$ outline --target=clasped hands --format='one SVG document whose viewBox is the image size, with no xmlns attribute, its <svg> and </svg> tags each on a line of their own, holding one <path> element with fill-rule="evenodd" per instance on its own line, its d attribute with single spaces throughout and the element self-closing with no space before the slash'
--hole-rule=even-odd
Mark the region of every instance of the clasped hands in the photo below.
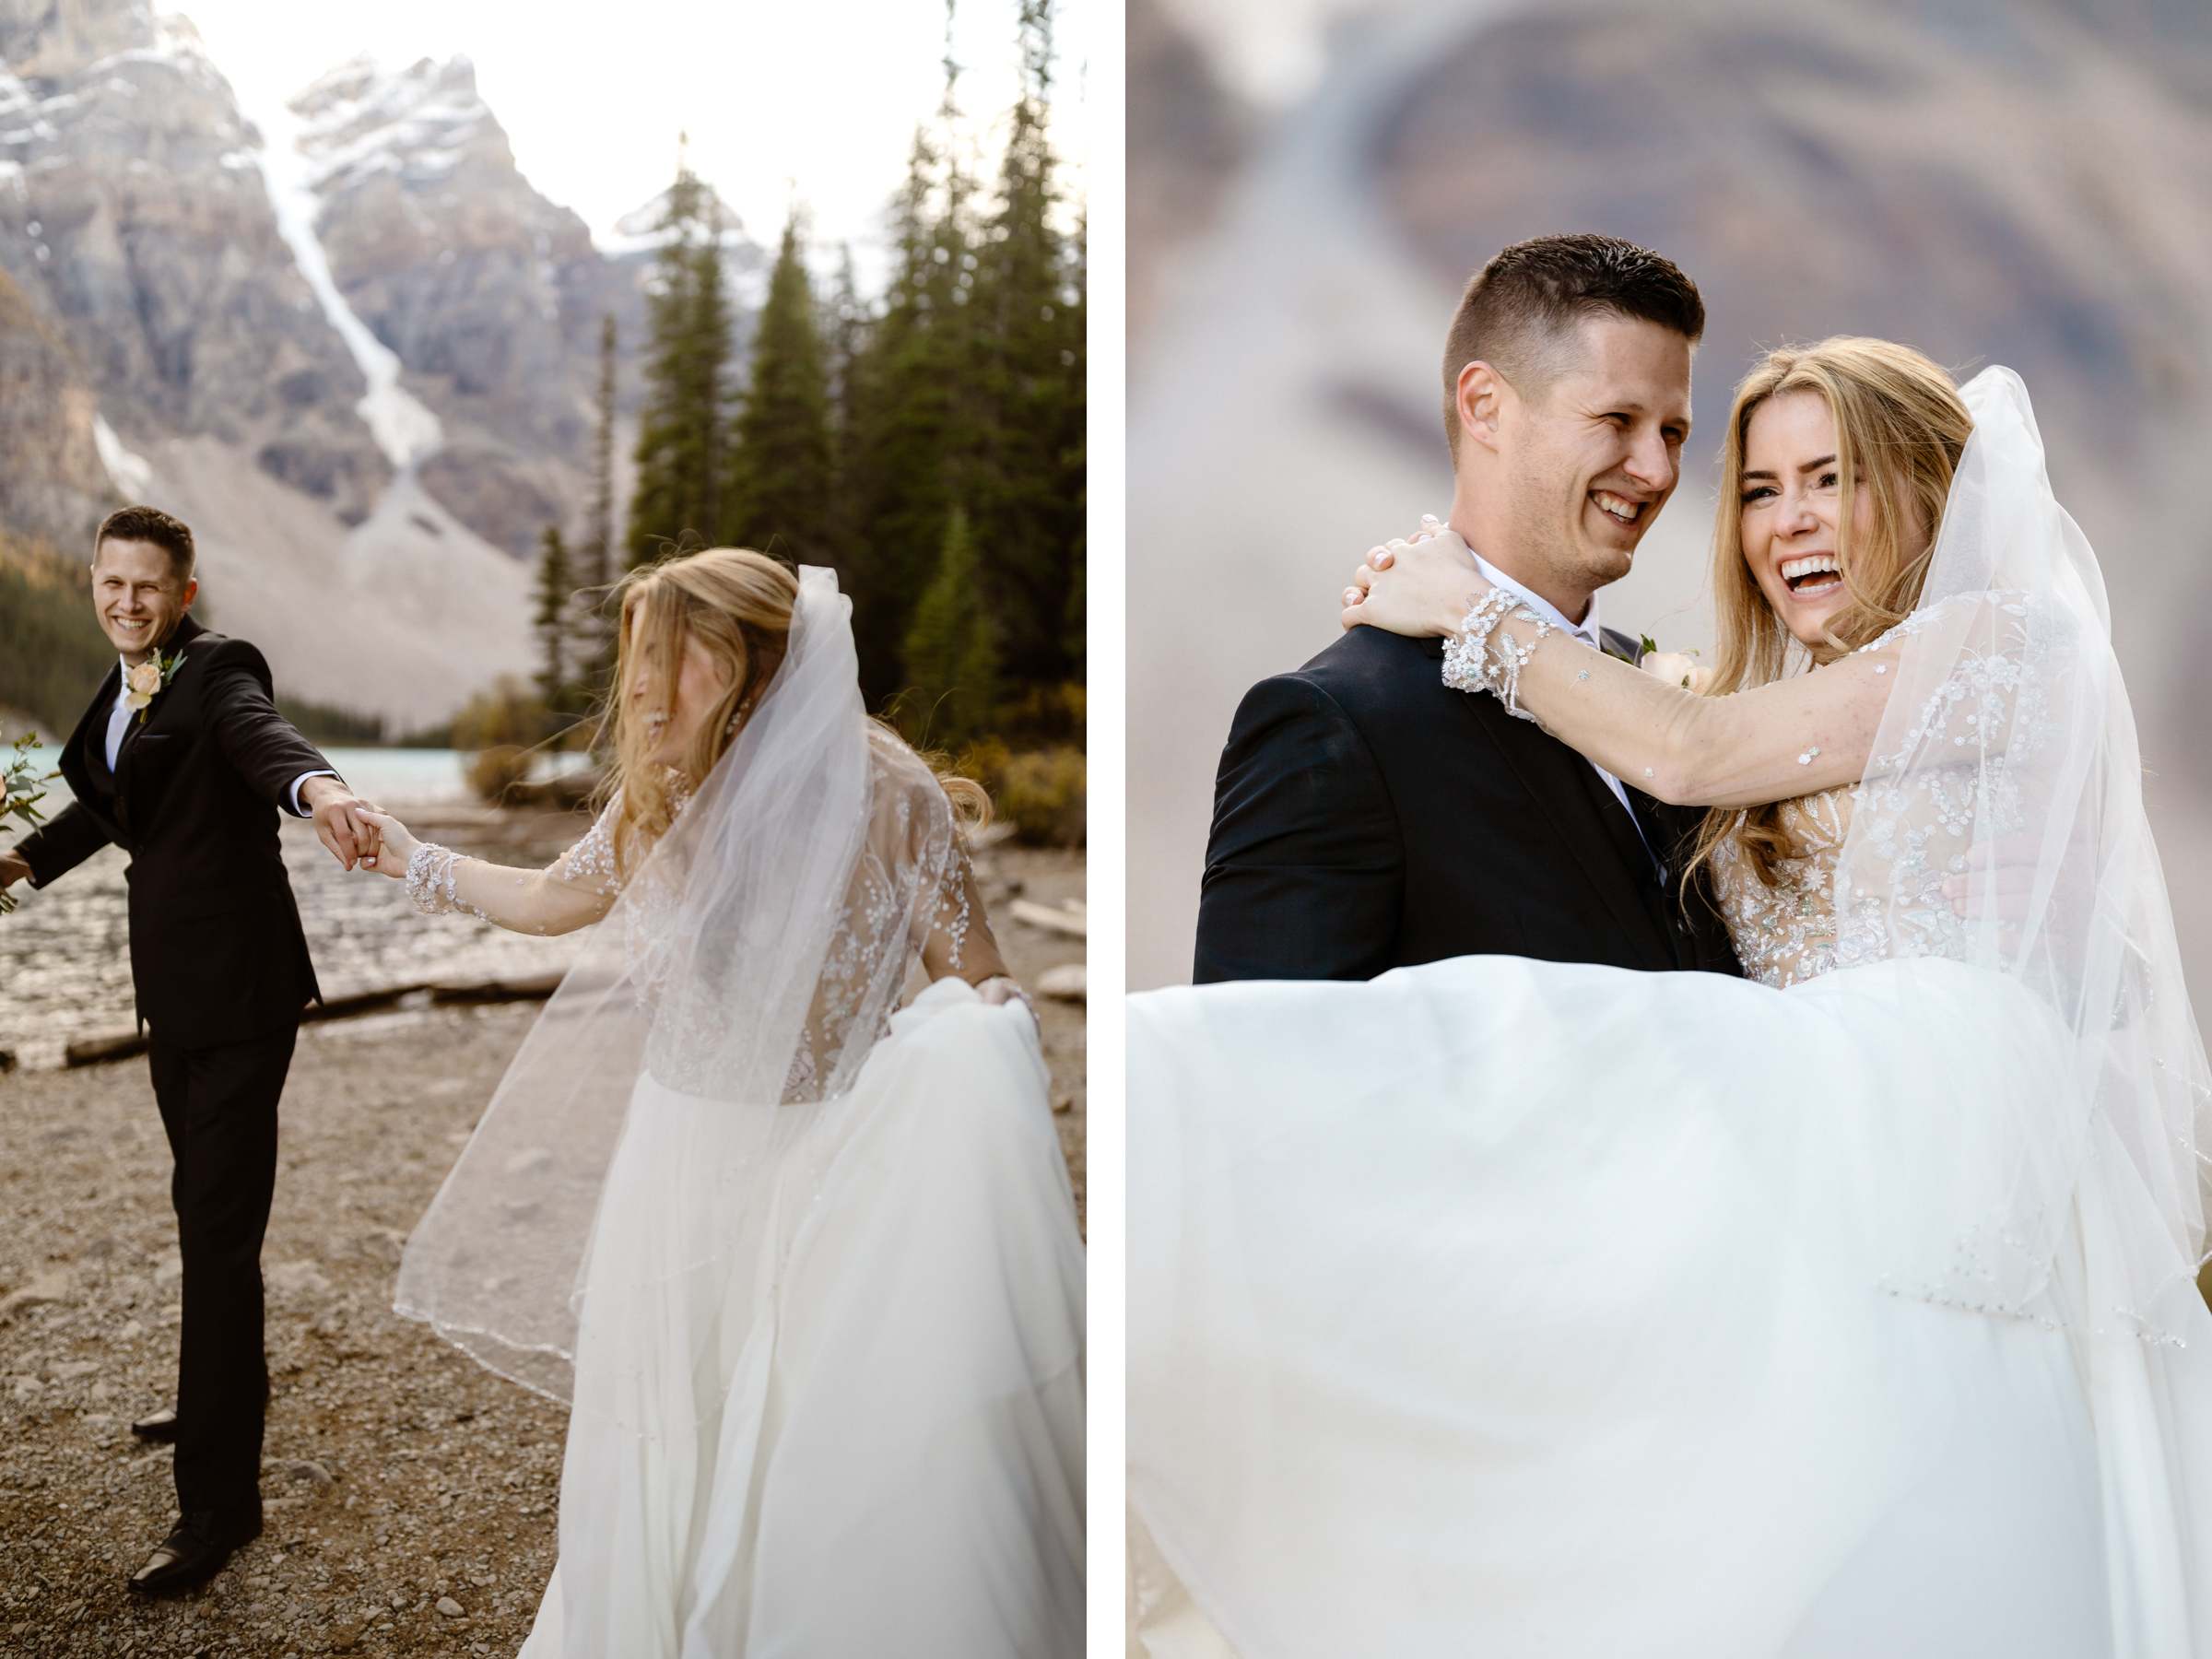
<svg viewBox="0 0 2212 1659">
<path fill-rule="evenodd" d="M 309 778 L 300 790 L 300 801 L 309 807 L 318 838 L 347 872 L 359 867 L 377 869 L 382 848 L 382 836 L 372 804 L 354 794 L 343 781 L 334 776 L 324 775 Z"/>
<path fill-rule="evenodd" d="M 1470 609 L 1491 588 L 1467 554 L 1443 535 L 1444 524 L 1426 514 L 1415 534 L 1370 549 L 1351 585 L 1343 589 L 1341 622 L 1346 630 L 1362 624 L 1413 637 L 1444 637 L 1455 632 Z"/>
</svg>

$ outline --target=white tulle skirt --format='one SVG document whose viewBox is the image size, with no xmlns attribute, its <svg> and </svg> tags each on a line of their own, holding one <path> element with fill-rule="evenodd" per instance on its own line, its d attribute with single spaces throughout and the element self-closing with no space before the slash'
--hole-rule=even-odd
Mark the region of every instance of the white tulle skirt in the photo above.
<svg viewBox="0 0 2212 1659">
<path fill-rule="evenodd" d="M 601 1206 L 586 1281 L 559 1509 L 559 1559 L 524 1653 L 530 1659 L 826 1659 L 891 1653 L 936 1659 L 1054 1659 L 1081 1653 L 1083 1619 L 1083 1259 L 1033 1024 L 1019 1006 L 992 1007 L 949 980 L 925 990 L 871 1053 L 851 1094 L 825 1107 L 777 1107 L 777 1135 L 730 1121 L 731 1108 L 641 1080 Z M 757 1156 L 771 1141 L 781 1163 L 774 1205 L 746 1215 L 715 1212 L 716 1158 Z"/>
<path fill-rule="evenodd" d="M 2212 1651 L 2212 1324 L 2113 1147 L 2088 1134 L 2042 1288 L 2018 1317 L 1947 1306 L 1983 1277 L 1982 1219 L 2019 1205 L 2019 1172 L 2086 1115 L 2037 1010 L 2002 981 L 1943 961 L 1877 963 L 1779 991 L 1726 979 L 1472 957 L 1351 984 L 1247 983 L 1137 995 L 1129 1006 L 1129 1427 L 1133 1650 L 1163 1659 L 1346 1655 L 1960 1656 L 2164 1659 Z M 2183 1277 L 2155 1337 L 2112 1298 L 2162 1250 Z"/>
</svg>

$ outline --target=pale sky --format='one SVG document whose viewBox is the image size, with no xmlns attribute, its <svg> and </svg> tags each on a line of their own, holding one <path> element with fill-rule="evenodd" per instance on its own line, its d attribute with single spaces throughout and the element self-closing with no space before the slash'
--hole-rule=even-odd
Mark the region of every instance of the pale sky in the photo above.
<svg viewBox="0 0 2212 1659">
<path fill-rule="evenodd" d="M 613 7 L 563 8 L 511 0 L 381 0 L 271 8 L 267 0 L 157 0 L 159 9 L 189 17 L 251 118 L 359 53 L 401 67 L 421 57 L 473 59 L 479 93 L 510 136 L 519 167 L 540 194 L 576 211 L 601 239 L 620 217 L 655 195 L 674 175 L 678 131 L 688 131 L 693 166 L 739 215 L 756 241 L 773 246 L 795 188 L 811 211 L 819 266 L 839 241 L 853 241 L 865 281 L 880 269 L 883 210 L 901 180 L 915 123 L 933 115 L 941 96 L 944 8 L 922 0 L 812 0 L 812 4 L 632 0 Z M 1017 88 L 1014 0 L 959 0 L 953 51 L 963 67 L 959 95 L 982 165 L 994 171 Z M 1053 135 L 1067 191 L 1079 191 L 1086 135 L 1088 30 L 1111 9 L 1102 0 L 1059 0 L 1054 23 Z"/>
</svg>

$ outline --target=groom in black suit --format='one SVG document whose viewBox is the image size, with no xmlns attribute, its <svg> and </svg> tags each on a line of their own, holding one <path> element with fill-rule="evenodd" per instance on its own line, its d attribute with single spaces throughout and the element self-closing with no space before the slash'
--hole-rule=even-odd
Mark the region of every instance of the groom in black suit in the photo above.
<svg viewBox="0 0 2212 1659">
<path fill-rule="evenodd" d="M 1390 969 L 1466 954 L 1506 954 L 1649 970 L 1741 971 L 1719 919 L 1695 882 L 1686 904 L 1677 889 L 1698 814 L 1666 807 L 1510 712 L 1498 698 L 1447 689 L 1441 681 L 1444 642 L 1357 626 L 1299 669 L 1259 683 L 1241 703 L 1220 763 L 1198 923 L 1194 980 L 1369 979 Z M 1449 333 L 1443 367 L 1444 422 L 1456 479 L 1448 531 L 1493 583 L 1515 589 L 1559 627 L 1634 661 L 1634 644 L 1597 624 L 1596 592 L 1627 573 L 1636 547 L 1675 487 L 1689 423 L 1690 358 L 1705 318 L 1695 285 L 1666 259 L 1618 239 L 1574 234 L 1507 247 L 1469 283 Z"/>
<path fill-rule="evenodd" d="M 202 629 L 185 614 L 196 594 L 192 532 L 170 515 L 140 505 L 112 513 L 96 535 L 92 571 L 96 617 L 121 656 L 64 747 L 59 764 L 74 803 L 0 858 L 0 888 L 22 878 L 41 888 L 112 841 L 129 853 L 129 936 L 137 1018 L 148 1034 L 152 1085 L 174 1159 L 172 1199 L 180 1228 L 183 1300 L 177 1406 L 133 1426 L 144 1439 L 175 1441 L 174 1479 L 182 1518 L 128 1583 L 139 1594 L 168 1594 L 204 1582 L 262 1527 L 258 1478 L 267 1386 L 259 1255 L 271 1205 L 277 1146 L 277 1106 L 304 1006 L 320 994 L 280 853 L 275 807 L 313 818 L 322 841 L 347 868 L 375 853 L 375 834 L 337 774 L 274 708 L 270 670 L 253 645 Z"/>
</svg>

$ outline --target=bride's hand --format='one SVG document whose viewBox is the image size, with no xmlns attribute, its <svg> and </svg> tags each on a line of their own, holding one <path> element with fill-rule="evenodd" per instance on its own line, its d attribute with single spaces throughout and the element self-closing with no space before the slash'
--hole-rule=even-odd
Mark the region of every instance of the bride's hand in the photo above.
<svg viewBox="0 0 2212 1659">
<path fill-rule="evenodd" d="M 1345 590 L 1341 622 L 1347 629 L 1365 624 L 1411 637 L 1449 637 L 1489 586 L 1465 552 L 1440 534 L 1443 526 L 1432 517 L 1424 517 L 1422 530 L 1411 540 L 1400 539 L 1371 550 L 1350 586 Z"/>
<path fill-rule="evenodd" d="M 1368 549 L 1365 560 L 1352 585 L 1343 590 L 1340 603 L 1347 612 L 1364 602 L 1372 574 L 1390 567 L 1395 559 L 1392 548 L 1430 539 L 1440 535 L 1444 526 L 1433 514 L 1424 513 L 1417 529 L 1408 536 Z M 1347 629 L 1355 624 L 1347 618 L 1343 625 Z"/>
<path fill-rule="evenodd" d="M 979 995 L 986 1005 L 1001 1006 L 1018 1001 L 1029 1013 L 1033 1022 L 1040 1023 L 1034 1004 L 1023 987 L 1009 975 L 997 975 L 985 980 L 975 987 Z"/>
<path fill-rule="evenodd" d="M 363 808 L 359 814 L 379 830 L 380 847 L 377 856 L 361 859 L 360 867 L 395 878 L 405 878 L 412 856 L 419 843 L 395 817 L 382 812 Z"/>
</svg>

